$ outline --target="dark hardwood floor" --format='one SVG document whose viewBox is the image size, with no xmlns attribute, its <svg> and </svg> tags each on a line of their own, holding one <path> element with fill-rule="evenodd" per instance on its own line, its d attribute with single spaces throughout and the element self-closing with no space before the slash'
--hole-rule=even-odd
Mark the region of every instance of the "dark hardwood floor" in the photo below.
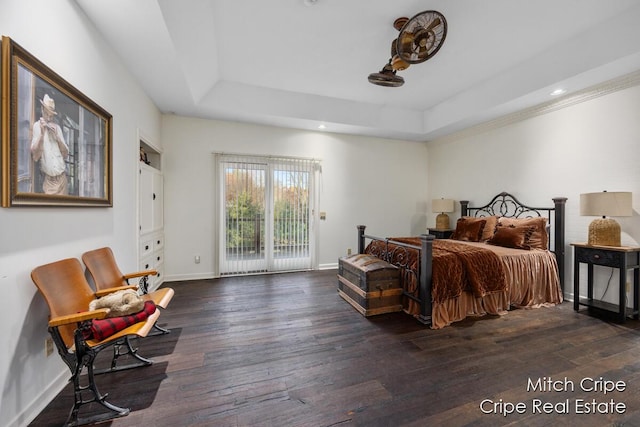
<svg viewBox="0 0 640 427">
<path fill-rule="evenodd" d="M 406 314 L 396 313 L 364 318 L 337 295 L 336 270 L 168 283 L 177 293 L 159 321 L 172 330 L 171 334 L 137 340 L 141 354 L 156 361 L 152 366 L 97 376 L 100 391 L 109 395 L 108 401 L 131 408 L 131 414 L 106 424 L 114 426 L 374 426 L 490 426 L 515 425 L 538 426 L 640 426 L 640 322 L 634 319 L 620 326 L 591 316 L 585 311 L 576 314 L 568 301 L 559 307 L 510 311 L 506 316 L 467 320 L 441 330 L 426 329 Z M 68 385 L 31 424 L 35 426 L 57 426 L 63 423 L 72 404 L 72 390 Z M 588 379 L 624 382 L 625 390 L 604 392 L 590 390 L 599 383 Z M 600 412 L 615 410 L 622 413 L 575 413 L 587 409 L 581 398 Z M 519 403 L 521 413 L 501 414 L 501 409 L 515 409 Z M 529 379 L 535 385 L 540 378 L 537 390 L 527 390 Z M 544 403 L 551 406 L 550 414 L 535 413 L 544 411 Z M 546 384 L 557 390 L 540 390 Z"/>
</svg>

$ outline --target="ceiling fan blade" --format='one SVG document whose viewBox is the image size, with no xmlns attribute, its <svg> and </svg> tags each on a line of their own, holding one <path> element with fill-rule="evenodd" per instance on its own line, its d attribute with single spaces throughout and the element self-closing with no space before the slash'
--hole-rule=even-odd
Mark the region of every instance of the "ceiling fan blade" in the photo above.
<svg viewBox="0 0 640 427">
<path fill-rule="evenodd" d="M 441 19 L 438 17 L 436 17 L 426 28 L 426 30 L 430 31 L 442 23 Z"/>
</svg>

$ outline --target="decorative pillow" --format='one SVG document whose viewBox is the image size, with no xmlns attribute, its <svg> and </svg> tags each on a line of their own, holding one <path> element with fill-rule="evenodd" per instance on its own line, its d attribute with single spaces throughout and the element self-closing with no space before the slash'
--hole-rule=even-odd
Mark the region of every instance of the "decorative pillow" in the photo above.
<svg viewBox="0 0 640 427">
<path fill-rule="evenodd" d="M 534 229 L 529 240 L 529 244 L 532 248 L 548 250 L 548 236 L 546 227 L 547 223 L 547 219 L 543 217 L 527 218 L 516 218 L 500 217 L 498 223 L 498 228 L 508 226 L 532 226 Z"/>
<path fill-rule="evenodd" d="M 101 297 L 90 302 L 89 306 L 89 310 L 95 310 L 101 308 L 108 308 L 110 311 L 107 317 L 117 317 L 130 315 L 141 311 L 144 307 L 144 300 L 133 289 L 127 289 L 125 290 L 120 290 Z"/>
<path fill-rule="evenodd" d="M 457 220 L 456 228 L 450 239 L 465 241 L 477 242 L 481 240 L 482 234 L 486 224 L 486 220 L 482 218 L 462 217 Z"/>
<path fill-rule="evenodd" d="M 498 225 L 498 216 L 489 216 L 480 218 L 487 220 L 481 237 L 481 241 L 486 241 L 492 238 L 495 232 Z"/>
<path fill-rule="evenodd" d="M 498 246 L 527 250 L 531 249 L 530 238 L 535 228 L 531 226 L 502 226 L 498 227 L 494 235 L 487 243 Z"/>
</svg>

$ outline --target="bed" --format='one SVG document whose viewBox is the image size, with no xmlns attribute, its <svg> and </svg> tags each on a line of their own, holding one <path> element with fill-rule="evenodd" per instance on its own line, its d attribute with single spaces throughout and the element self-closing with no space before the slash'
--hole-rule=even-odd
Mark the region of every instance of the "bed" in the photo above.
<svg viewBox="0 0 640 427">
<path fill-rule="evenodd" d="M 488 203 L 477 207 L 470 206 L 469 201 L 460 201 L 461 216 L 450 239 L 436 239 L 431 235 L 381 238 L 366 234 L 364 225 L 358 225 L 358 252 L 373 255 L 400 268 L 403 293 L 403 310 L 424 324 L 439 329 L 470 316 L 503 315 L 513 308 L 535 308 L 560 304 L 563 299 L 565 259 L 565 229 L 564 222 L 566 197 L 553 197 L 554 206 L 538 208 L 525 205 L 508 192 L 501 192 Z"/>
</svg>

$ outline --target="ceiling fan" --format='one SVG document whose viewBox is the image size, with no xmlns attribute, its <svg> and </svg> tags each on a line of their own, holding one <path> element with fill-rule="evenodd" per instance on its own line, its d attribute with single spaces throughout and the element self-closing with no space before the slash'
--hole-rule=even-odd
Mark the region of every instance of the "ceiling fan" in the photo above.
<svg viewBox="0 0 640 427">
<path fill-rule="evenodd" d="M 437 53 L 444 42 L 447 32 L 447 23 L 445 17 L 439 12 L 432 10 L 428 10 L 420 13 L 411 18 L 402 17 L 395 20 L 393 24 L 394 28 L 399 31 L 398 37 L 392 42 L 391 51 L 391 57 L 388 62 L 379 72 L 370 74 L 368 78 L 369 82 L 377 85 L 389 87 L 398 87 L 404 85 L 404 79 L 395 72 L 404 70 L 412 64 L 416 64 L 426 61 Z"/>
</svg>

